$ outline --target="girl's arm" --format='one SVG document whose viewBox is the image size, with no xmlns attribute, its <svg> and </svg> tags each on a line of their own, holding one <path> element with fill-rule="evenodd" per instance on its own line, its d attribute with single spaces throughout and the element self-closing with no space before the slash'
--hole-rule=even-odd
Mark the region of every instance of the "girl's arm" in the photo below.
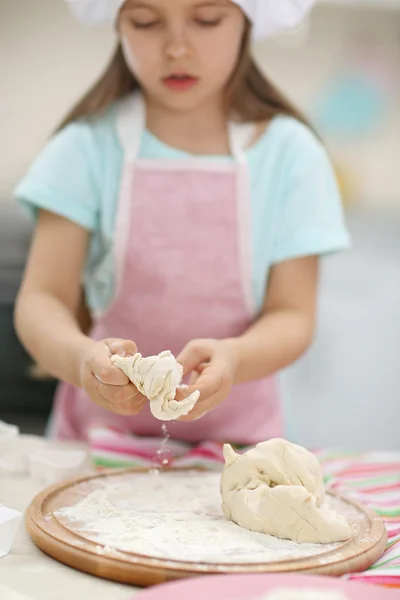
<svg viewBox="0 0 400 600">
<path fill-rule="evenodd" d="M 226 340 L 226 344 L 232 349 L 237 359 L 235 383 L 241 383 L 267 376 L 282 369 L 295 361 L 307 350 L 313 339 L 315 325 L 319 259 L 315 256 L 288 261 L 274 266 L 271 271 L 262 316 L 241 336 L 234 339 Z"/>
<path fill-rule="evenodd" d="M 79 306 L 81 290 L 81 277 L 89 240 L 89 233 L 69 220 L 41 210 L 28 259 L 23 281 L 17 300 L 15 315 L 15 325 L 20 338 L 27 350 L 41 366 L 57 378 L 80 386 L 79 368 L 82 355 L 93 343 L 80 330 L 76 316 Z"/>
<path fill-rule="evenodd" d="M 110 356 L 114 353 L 133 354 L 136 350 L 135 344 L 128 340 L 107 339 L 100 342 L 92 340 L 83 334 L 79 326 L 77 316 L 80 305 L 82 273 L 90 235 L 81 227 L 61 217 L 42 211 L 39 218 L 30 253 L 22 286 L 17 301 L 15 316 L 16 329 L 25 347 L 41 366 L 57 378 L 83 388 L 94 402 L 106 409 L 121 414 L 136 414 L 144 405 L 145 399 L 122 372 L 110 362 Z"/>
</svg>

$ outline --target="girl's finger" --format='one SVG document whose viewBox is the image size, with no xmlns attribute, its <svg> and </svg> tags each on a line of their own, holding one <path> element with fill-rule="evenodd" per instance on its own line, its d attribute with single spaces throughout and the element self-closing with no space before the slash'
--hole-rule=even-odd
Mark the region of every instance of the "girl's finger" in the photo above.
<svg viewBox="0 0 400 600">
<path fill-rule="evenodd" d="M 203 371 L 196 380 L 195 385 L 188 388 L 189 394 L 197 390 L 200 392 L 200 398 L 206 401 L 215 394 L 219 392 L 222 384 L 222 378 L 220 369 L 211 365 L 206 368 Z"/>
<path fill-rule="evenodd" d="M 202 363 L 206 363 L 210 360 L 212 352 L 208 346 L 204 344 L 189 343 L 183 350 L 177 358 L 177 362 L 183 366 L 183 372 L 184 376 L 192 371 L 197 370 Z"/>
<path fill-rule="evenodd" d="M 138 414 L 146 402 L 146 398 L 141 395 L 132 384 L 121 387 L 122 393 L 118 391 L 117 395 L 115 386 L 109 386 L 102 384 L 93 376 L 86 386 L 86 390 L 89 395 L 106 410 L 122 415 L 133 415 Z"/>
<path fill-rule="evenodd" d="M 115 338 L 110 338 L 103 341 L 108 347 L 111 355 L 117 354 L 122 357 L 129 356 L 133 356 L 137 351 L 137 347 L 135 343 L 131 340 L 126 340 Z"/>
<path fill-rule="evenodd" d="M 99 382 L 109 385 L 122 386 L 129 383 L 129 378 L 119 369 L 111 363 L 108 346 L 104 345 L 103 349 L 99 349 L 88 362 L 88 366 L 91 372 Z"/>
<path fill-rule="evenodd" d="M 194 386 L 200 375 L 200 372 L 196 370 L 197 371 L 192 371 L 191 376 L 190 374 L 189 384 L 187 385 L 191 386 Z"/>
<path fill-rule="evenodd" d="M 121 386 L 110 385 L 104 384 L 99 381 L 94 377 L 93 388 L 96 394 L 97 394 L 106 400 L 113 403 L 124 403 L 136 399 L 140 396 L 140 393 L 135 386 L 131 383 Z"/>
<path fill-rule="evenodd" d="M 179 402 L 184 400 L 190 396 L 192 394 L 198 390 L 196 386 L 188 386 L 184 385 L 177 388 L 175 397 L 174 399 Z"/>
</svg>

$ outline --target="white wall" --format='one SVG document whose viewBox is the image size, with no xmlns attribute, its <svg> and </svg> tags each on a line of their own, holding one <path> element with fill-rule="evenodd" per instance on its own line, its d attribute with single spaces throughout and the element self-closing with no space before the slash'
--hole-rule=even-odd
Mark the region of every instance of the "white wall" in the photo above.
<svg viewBox="0 0 400 600">
<path fill-rule="evenodd" d="M 0 16 L 0 198 L 9 197 L 13 187 L 53 129 L 72 104 L 100 73 L 113 47 L 114 35 L 108 28 L 91 30 L 79 27 L 70 16 L 62 0 L 1 0 Z M 318 7 L 313 16 L 310 39 L 303 48 L 287 49 L 270 42 L 257 48 L 257 55 L 269 73 L 300 105 L 306 108 L 311 106 L 319 87 L 346 57 L 349 41 L 361 36 L 384 46 L 389 55 L 397 62 L 400 75 L 400 47 L 398 34 L 400 25 L 400 11 L 361 9 L 333 8 L 329 5 Z M 361 195 L 364 203 L 394 205 L 399 203 L 400 110 L 394 102 L 392 115 L 374 136 L 358 143 L 334 149 L 341 160 L 350 167 L 361 189 Z"/>
<path fill-rule="evenodd" d="M 23 174 L 32 159 L 63 116 L 82 92 L 96 79 L 113 47 L 114 34 L 107 30 L 89 30 L 79 27 L 70 16 L 63 0 L 0 0 L 0 198 L 8 198 L 15 183 Z"/>
</svg>

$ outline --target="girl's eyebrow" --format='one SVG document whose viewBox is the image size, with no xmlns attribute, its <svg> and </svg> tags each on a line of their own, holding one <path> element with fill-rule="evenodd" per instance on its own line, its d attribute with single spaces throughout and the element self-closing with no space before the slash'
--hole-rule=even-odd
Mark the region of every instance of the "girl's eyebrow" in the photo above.
<svg viewBox="0 0 400 600">
<path fill-rule="evenodd" d="M 229 0 L 201 0 L 193 6 L 196 8 L 211 6 L 229 6 L 233 3 Z M 157 8 L 152 2 L 148 2 L 139 0 L 127 3 L 127 8 L 144 8 L 153 9 Z"/>
<path fill-rule="evenodd" d="M 214 1 L 209 0 L 205 0 L 197 3 L 194 7 L 197 8 L 211 6 L 221 6 L 228 7 L 232 5 L 233 5 L 231 1 L 225 0 L 212 0 Z"/>
<path fill-rule="evenodd" d="M 129 3 L 128 1 L 127 6 L 127 8 L 131 8 L 131 9 L 135 8 L 139 8 L 154 9 L 155 7 L 148 3 L 144 2 L 133 2 Z"/>
</svg>

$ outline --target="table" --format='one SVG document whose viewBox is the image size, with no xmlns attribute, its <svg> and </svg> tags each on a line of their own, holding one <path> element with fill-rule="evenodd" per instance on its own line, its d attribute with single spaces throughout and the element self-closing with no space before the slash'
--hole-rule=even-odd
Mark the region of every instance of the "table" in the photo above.
<svg viewBox="0 0 400 600">
<path fill-rule="evenodd" d="M 24 524 L 22 523 L 15 538 L 10 554 L 0 560 L 0 600 L 65 600 L 91 598 L 98 600 L 126 600 L 132 597 L 138 589 L 96 578 L 74 570 L 50 558 L 37 548 L 25 530 Z M 27 477 L 12 477 L 0 475 L 0 502 L 11 508 L 24 512 L 31 501 L 43 486 L 36 483 Z"/>
<path fill-rule="evenodd" d="M 384 518 L 389 535 L 389 543 L 387 551 L 377 564 L 366 572 L 350 575 L 349 579 L 362 582 L 400 588 L 400 453 L 356 453 L 323 451 L 316 452 L 322 465 L 327 486 L 336 491 L 349 495 L 358 501 L 370 505 Z M 140 590 L 92 577 L 68 568 L 43 554 L 33 543 L 21 524 L 10 554 L 0 560 L 0 599 L 13 600 L 57 600 L 70 600 L 74 596 L 79 599 L 96 595 L 97 600 L 127 600 Z M 41 487 L 28 478 L 8 477 L 0 475 L 0 503 L 23 512 Z M 220 467 L 223 461 L 221 444 L 214 442 L 205 442 L 196 448 L 192 448 L 172 462 L 175 466 L 192 466 Z M 99 464 L 104 464 L 106 453 L 100 450 L 104 432 L 96 430 L 91 443 L 96 442 L 93 458 Z M 130 457 L 124 456 L 124 466 L 147 466 L 143 455 L 139 456 L 132 452 Z M 121 435 L 115 434 L 114 441 L 107 430 L 108 451 L 114 442 L 117 450 L 121 443 Z M 153 466 L 150 460 L 148 466 Z"/>
</svg>

